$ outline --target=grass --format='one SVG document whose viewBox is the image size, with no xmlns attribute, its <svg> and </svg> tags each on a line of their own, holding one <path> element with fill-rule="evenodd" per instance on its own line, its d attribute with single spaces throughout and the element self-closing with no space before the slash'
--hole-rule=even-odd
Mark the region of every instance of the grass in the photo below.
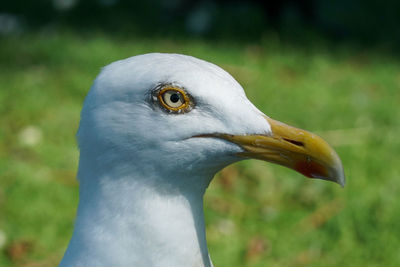
<svg viewBox="0 0 400 267">
<path fill-rule="evenodd" d="M 1 39 L 0 47 L 0 266 L 54 266 L 59 262 L 71 236 L 78 197 L 78 184 L 75 178 L 78 156 L 75 139 L 81 105 L 92 81 L 101 67 L 113 61 L 134 55 L 153 51 L 185 53 L 216 63 L 227 70 L 242 84 L 248 96 L 262 111 L 274 118 L 318 133 L 333 144 L 342 159 L 348 181 L 344 190 L 332 183 L 304 179 L 298 174 L 278 166 L 257 161 L 247 161 L 225 168 L 212 183 L 205 197 L 205 208 L 209 248 L 215 266 L 400 266 L 400 207 L 397 202 L 400 191 L 400 170 L 398 161 L 400 148 L 400 62 L 395 58 L 376 51 L 361 50 L 347 46 L 335 47 L 321 43 L 308 48 L 283 45 L 267 39 L 255 44 L 235 44 L 229 42 L 130 38 L 124 39 L 98 35 L 82 37 L 73 34 L 45 35 L 37 34 Z"/>
</svg>

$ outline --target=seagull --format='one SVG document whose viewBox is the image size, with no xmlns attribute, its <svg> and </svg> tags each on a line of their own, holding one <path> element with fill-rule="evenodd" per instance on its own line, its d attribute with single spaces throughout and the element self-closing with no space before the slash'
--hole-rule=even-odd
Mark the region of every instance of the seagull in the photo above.
<svg viewBox="0 0 400 267">
<path fill-rule="evenodd" d="M 78 211 L 72 237 L 59 267 L 102 266 L 186 266 L 191 267 L 212 266 L 207 247 L 203 209 L 203 197 L 208 186 L 216 173 L 226 166 L 240 160 L 253 158 L 278 164 L 292 169 L 308 177 L 332 181 L 344 186 L 345 178 L 341 161 L 333 149 L 321 138 L 311 133 L 274 120 L 264 114 L 248 100 L 241 85 L 228 73 L 216 65 L 187 55 L 159 53 L 149 53 L 114 62 L 103 68 L 95 80 L 84 102 L 77 137 L 80 149 L 79 169 L 77 174 L 80 186 Z"/>
</svg>

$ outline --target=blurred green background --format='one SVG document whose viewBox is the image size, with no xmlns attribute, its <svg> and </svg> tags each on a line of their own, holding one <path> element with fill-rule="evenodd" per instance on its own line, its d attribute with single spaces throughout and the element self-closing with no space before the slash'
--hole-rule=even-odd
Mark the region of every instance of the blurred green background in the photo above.
<svg viewBox="0 0 400 267">
<path fill-rule="evenodd" d="M 157 51 L 189 54 L 213 62 L 230 72 L 243 86 L 250 100 L 269 116 L 319 134 L 335 147 L 343 162 L 348 182 L 344 189 L 332 183 L 305 179 L 298 174 L 278 166 L 253 160 L 233 165 L 220 172 L 212 183 L 205 197 L 205 209 L 209 250 L 215 266 L 400 266 L 400 172 L 399 161 L 400 141 L 400 65 L 398 52 L 400 21 L 400 2 L 388 1 L 378 4 L 374 1 L 282 1 L 276 4 L 253 1 L 168 1 L 156 0 L 139 2 L 116 0 L 96 0 L 8 1 L 1 3 L 0 13 L 0 266 L 55 266 L 60 260 L 71 236 L 78 199 L 78 184 L 75 178 L 79 154 L 75 139 L 79 121 L 79 114 L 84 98 L 101 67 L 114 61 L 139 54 Z"/>
</svg>

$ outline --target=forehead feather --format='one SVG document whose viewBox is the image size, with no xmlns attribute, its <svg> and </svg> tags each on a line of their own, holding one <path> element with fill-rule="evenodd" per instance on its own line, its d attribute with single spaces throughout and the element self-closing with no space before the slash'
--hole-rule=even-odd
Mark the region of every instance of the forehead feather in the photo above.
<svg viewBox="0 0 400 267">
<path fill-rule="evenodd" d="M 100 91 L 109 91 L 107 92 L 101 92 L 107 94 L 111 90 L 113 95 L 129 91 L 142 92 L 144 93 L 159 83 L 177 83 L 184 87 L 192 94 L 202 94 L 216 90 L 228 90 L 239 94 L 244 95 L 243 89 L 230 74 L 214 64 L 189 56 L 173 54 L 152 53 L 133 57 L 115 62 L 105 67 L 95 81 L 95 87 Z"/>
</svg>

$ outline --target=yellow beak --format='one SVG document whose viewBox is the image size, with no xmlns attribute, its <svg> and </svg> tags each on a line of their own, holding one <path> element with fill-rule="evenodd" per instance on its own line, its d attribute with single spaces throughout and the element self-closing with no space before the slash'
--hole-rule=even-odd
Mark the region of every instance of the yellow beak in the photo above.
<svg viewBox="0 0 400 267">
<path fill-rule="evenodd" d="M 221 138 L 234 143 L 242 147 L 244 151 L 238 154 L 238 156 L 258 159 L 282 165 L 295 170 L 308 177 L 327 180 L 335 182 L 339 184 L 343 187 L 345 184 L 345 178 L 341 160 L 328 143 L 318 136 L 310 132 L 293 127 L 267 117 L 265 117 L 271 127 L 272 135 L 243 135 L 215 134 L 210 136 Z"/>
</svg>

